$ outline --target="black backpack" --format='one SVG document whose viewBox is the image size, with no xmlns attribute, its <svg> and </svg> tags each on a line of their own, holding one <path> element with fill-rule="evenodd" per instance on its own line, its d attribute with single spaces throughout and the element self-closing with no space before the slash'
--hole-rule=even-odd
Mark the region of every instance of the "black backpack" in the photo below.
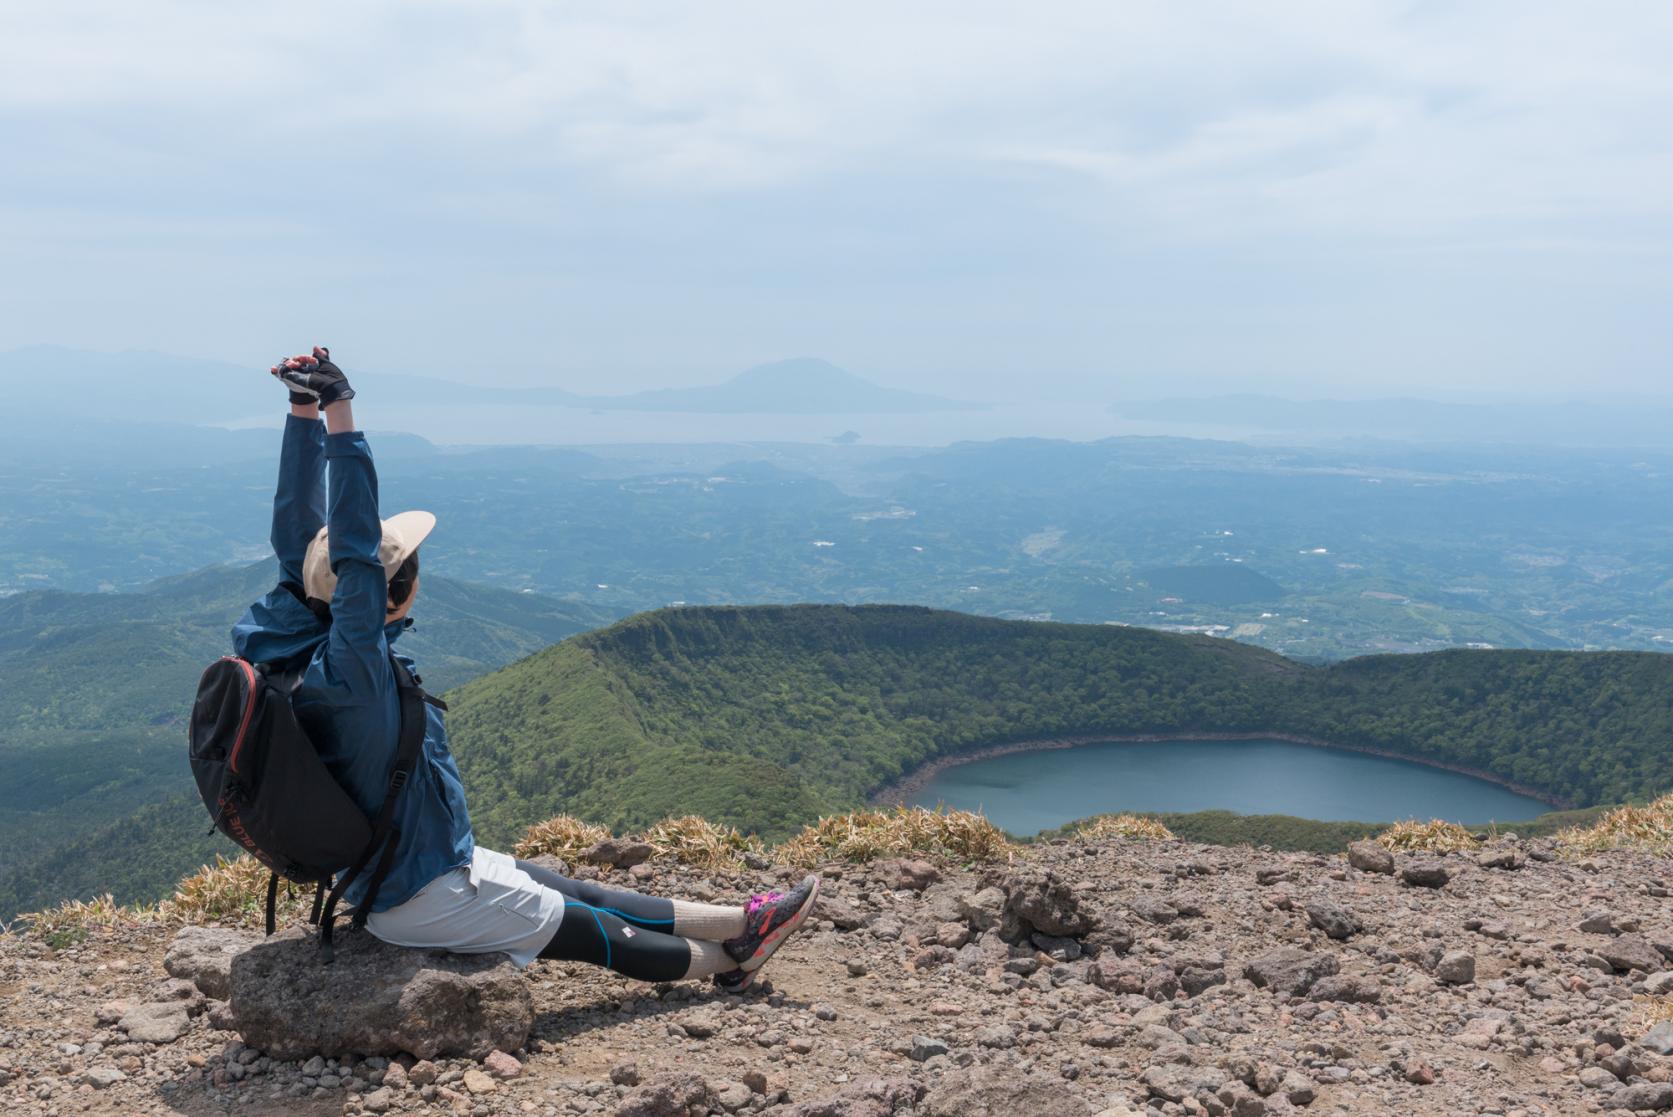
<svg viewBox="0 0 1673 1117">
<path fill-rule="evenodd" d="M 353 915 L 353 927 L 362 927 L 391 865 L 401 834 L 392 824 L 394 807 L 417 762 L 425 731 L 424 702 L 446 709 L 445 703 L 426 694 L 405 667 L 391 654 L 390 661 L 399 690 L 401 721 L 399 743 L 381 809 L 369 819 L 330 773 L 294 715 L 289 698 L 307 661 L 286 670 L 284 665 L 256 664 L 228 655 L 211 664 L 200 680 L 190 722 L 189 760 L 200 793 L 216 828 L 271 870 L 266 901 L 266 932 L 274 932 L 278 879 L 317 886 L 310 922 L 319 926 L 323 960 L 331 962 L 335 908 L 345 889 L 361 875 L 381 847 L 365 896 Z"/>
</svg>

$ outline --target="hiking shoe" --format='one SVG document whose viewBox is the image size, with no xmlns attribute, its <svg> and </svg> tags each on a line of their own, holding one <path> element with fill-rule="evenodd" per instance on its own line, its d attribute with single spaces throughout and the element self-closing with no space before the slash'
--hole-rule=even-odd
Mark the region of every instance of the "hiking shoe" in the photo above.
<svg viewBox="0 0 1673 1117">
<path fill-rule="evenodd" d="M 820 886 L 819 876 L 810 874 L 787 894 L 776 891 L 752 896 L 746 908 L 746 928 L 744 933 L 723 943 L 724 949 L 739 965 L 741 971 L 749 973 L 759 968 L 788 936 L 801 926 L 815 906 Z"/>
<path fill-rule="evenodd" d="M 720 992 L 731 995 L 741 995 L 752 986 L 759 970 L 744 971 L 740 969 L 712 975 L 711 980 Z"/>
</svg>

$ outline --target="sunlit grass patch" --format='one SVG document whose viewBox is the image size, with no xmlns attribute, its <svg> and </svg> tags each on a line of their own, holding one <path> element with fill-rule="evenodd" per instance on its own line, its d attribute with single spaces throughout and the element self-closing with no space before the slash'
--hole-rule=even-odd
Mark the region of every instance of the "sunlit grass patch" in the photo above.
<svg viewBox="0 0 1673 1117">
<path fill-rule="evenodd" d="M 162 917 L 158 906 L 116 904 L 109 893 L 89 901 L 66 901 L 52 908 L 20 917 L 18 929 L 26 929 L 56 949 L 63 949 L 84 940 L 92 929 L 117 927 L 153 922 Z"/>
<path fill-rule="evenodd" d="M 612 835 L 607 827 L 583 821 L 568 815 L 559 815 L 529 827 L 513 849 L 516 858 L 527 859 L 542 855 L 550 855 L 566 861 L 574 862 L 581 852 Z"/>
<path fill-rule="evenodd" d="M 1455 823 L 1435 819 L 1429 821 L 1405 820 L 1394 823 L 1376 837 L 1376 841 L 1391 851 L 1451 852 L 1476 849 L 1479 845 L 1467 828 Z"/>
<path fill-rule="evenodd" d="M 1094 840 L 1113 838 L 1124 838 L 1154 840 L 1174 840 L 1175 834 L 1159 820 L 1129 813 L 1099 815 L 1077 824 L 1073 832 L 1076 837 Z"/>
<path fill-rule="evenodd" d="M 157 904 L 117 904 L 109 894 L 90 901 L 67 901 L 52 908 L 20 916 L 17 927 L 58 947 L 96 928 L 129 927 L 158 923 L 220 924 L 253 927 L 264 925 L 269 869 L 247 855 L 230 860 L 217 854 L 215 861 L 180 880 L 173 895 Z M 275 911 L 280 924 L 304 920 L 311 910 L 315 891 L 281 881 Z"/>
<path fill-rule="evenodd" d="M 1661 1023 L 1673 1021 L 1673 997 L 1641 994 L 1633 996 L 1633 1007 L 1632 1020 L 1634 1025 L 1646 1033 Z"/>
<path fill-rule="evenodd" d="M 865 810 L 822 818 L 776 849 L 777 859 L 790 865 L 811 866 L 821 861 L 842 860 L 863 863 L 883 858 L 910 855 L 940 857 L 964 863 L 987 862 L 1007 859 L 1014 849 L 1001 830 L 979 814 L 966 811 L 929 810 L 925 808 L 898 806 L 891 811 Z"/>
<path fill-rule="evenodd" d="M 698 868 L 716 870 L 731 870 L 743 867 L 743 854 L 751 851 L 762 852 L 763 848 L 758 840 L 732 827 L 713 823 L 699 816 L 690 815 L 665 819 L 649 828 L 643 837 L 656 849 L 654 857 L 673 859 Z"/>
<path fill-rule="evenodd" d="M 1661 854 L 1673 853 L 1673 795 L 1665 795 L 1644 806 L 1623 806 L 1607 812 L 1590 827 L 1574 828 L 1562 831 L 1557 835 L 1557 841 L 1568 850 L 1581 853 L 1617 849 L 1634 849 Z"/>
<path fill-rule="evenodd" d="M 270 869 L 247 855 L 232 860 L 217 855 L 215 863 L 205 866 L 180 881 L 173 896 L 159 904 L 160 914 L 166 919 L 193 924 L 219 923 L 258 927 L 264 923 L 266 898 Z M 280 880 L 275 911 L 279 927 L 306 919 L 311 911 L 315 893 L 313 886 L 299 886 Z"/>
</svg>

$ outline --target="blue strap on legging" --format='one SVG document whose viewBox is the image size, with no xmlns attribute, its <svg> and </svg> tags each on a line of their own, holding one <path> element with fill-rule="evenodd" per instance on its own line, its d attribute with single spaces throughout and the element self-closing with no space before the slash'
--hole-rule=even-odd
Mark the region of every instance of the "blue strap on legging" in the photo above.
<svg viewBox="0 0 1673 1117">
<path fill-rule="evenodd" d="M 602 911 L 616 916 L 629 924 L 649 923 L 674 925 L 676 919 L 654 919 L 636 915 L 631 915 L 611 907 L 592 908 L 595 912 Z"/>
<path fill-rule="evenodd" d="M 588 910 L 592 914 L 605 947 L 605 959 L 603 965 L 607 968 L 611 968 L 612 952 L 609 936 L 602 923 L 600 916 L 600 909 L 595 908 L 581 901 L 566 897 L 566 903 L 573 903 Z"/>
</svg>

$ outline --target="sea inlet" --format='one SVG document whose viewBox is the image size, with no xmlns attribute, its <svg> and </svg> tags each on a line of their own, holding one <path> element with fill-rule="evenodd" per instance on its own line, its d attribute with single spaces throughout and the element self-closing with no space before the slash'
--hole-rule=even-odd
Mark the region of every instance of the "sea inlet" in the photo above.
<svg viewBox="0 0 1673 1117">
<path fill-rule="evenodd" d="M 1184 812 L 1219 809 L 1246 814 L 1282 814 L 1318 820 L 1382 822 L 1410 818 L 1438 818 L 1473 826 L 1530 819 L 1552 807 L 1483 779 L 1412 762 L 1370 754 L 1267 739 L 1103 742 L 1002 754 L 953 765 L 936 772 L 907 798 L 910 803 L 979 811 L 1011 834 L 1027 835 L 1097 814 L 1123 811 Z"/>
</svg>

